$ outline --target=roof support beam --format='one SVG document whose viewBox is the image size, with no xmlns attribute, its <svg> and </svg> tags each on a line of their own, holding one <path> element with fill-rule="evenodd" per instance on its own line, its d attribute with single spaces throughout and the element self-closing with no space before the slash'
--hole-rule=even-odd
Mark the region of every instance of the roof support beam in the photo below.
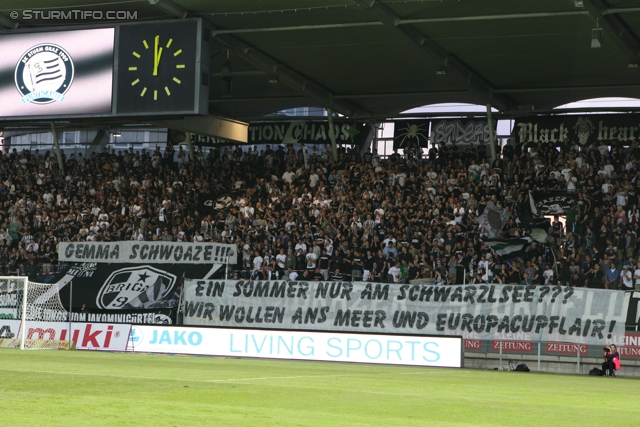
<svg viewBox="0 0 640 427">
<path fill-rule="evenodd" d="M 589 13 L 583 10 L 572 10 L 570 11 L 540 12 L 527 13 L 509 14 L 479 15 L 475 16 L 448 17 L 438 18 L 424 18 L 399 20 L 398 23 L 402 25 L 420 23 L 432 23 L 455 22 L 478 21 L 498 20 L 519 19 L 545 18 L 571 16 L 588 15 Z"/>
<path fill-rule="evenodd" d="M 615 14 L 619 14 L 633 12 L 640 12 L 640 7 L 631 7 L 629 8 L 605 8 L 601 10 L 602 15 Z"/>
<path fill-rule="evenodd" d="M 550 87 L 527 87 L 500 89 L 495 89 L 493 93 L 498 94 L 536 93 L 553 92 L 583 91 L 614 90 L 631 90 L 636 91 L 640 88 L 640 84 L 631 84 L 629 85 L 608 85 L 586 86 Z M 424 97 L 464 95 L 470 93 L 464 89 L 457 91 L 427 91 L 405 92 L 370 93 L 348 94 L 340 94 L 333 95 L 333 100 L 344 99 L 363 99 L 405 97 Z M 224 98 L 214 99 L 209 102 L 214 103 L 260 102 L 269 100 L 294 101 L 305 99 L 301 96 L 286 96 L 280 97 L 257 98 L 253 97 L 237 98 Z"/>
<path fill-rule="evenodd" d="M 178 18 L 183 19 L 187 16 L 189 12 L 181 6 L 176 4 L 170 0 L 148 0 L 150 4 L 155 6 L 163 11 L 168 14 Z"/>
<path fill-rule="evenodd" d="M 607 4 L 601 0 L 585 0 L 584 5 L 594 19 L 598 20 L 601 26 L 608 34 L 628 58 L 630 64 L 637 64 L 640 59 L 640 41 L 637 36 L 624 22 L 618 15 L 611 14 L 611 8 L 607 14 Z"/>
<path fill-rule="evenodd" d="M 322 106 L 326 108 L 331 108 L 338 112 L 347 116 L 367 115 L 369 112 L 350 102 L 345 100 L 334 99 L 333 94 L 316 82 L 304 76 L 287 66 L 278 62 L 259 50 L 232 36 L 217 36 L 217 40 L 232 50 L 234 54 L 240 57 L 260 70 L 277 77 L 279 82 L 316 101 Z"/>
<path fill-rule="evenodd" d="M 330 24 L 308 25 L 297 26 L 275 27 L 252 28 L 236 29 L 214 30 L 213 35 L 237 34 L 263 32 L 295 31 L 308 30 L 331 29 L 336 29 L 356 27 L 381 26 L 384 25 L 379 21 L 373 21 L 369 22 L 362 22 L 344 23 Z"/>
<path fill-rule="evenodd" d="M 285 65 L 278 62 L 259 50 L 230 35 L 217 35 L 215 30 L 211 33 L 218 41 L 230 49 L 239 57 L 266 73 L 276 76 L 281 83 L 316 101 L 325 108 L 332 108 L 345 115 L 350 116 L 369 114 L 369 112 L 347 101 L 337 100 L 332 99 L 332 93 L 313 80 L 309 79 Z M 189 11 L 170 0 L 148 0 L 149 3 L 178 18 L 188 17 Z"/>
<path fill-rule="evenodd" d="M 412 19 L 397 19 L 397 25 L 404 25 L 420 23 L 439 23 L 456 22 L 479 21 L 524 19 L 589 15 L 589 12 L 585 10 L 567 10 L 569 11 L 539 12 L 512 14 L 501 14 L 468 16 Z M 380 21 L 366 21 L 361 22 L 292 26 L 272 27 L 233 29 L 215 30 L 214 34 L 220 35 L 231 34 L 239 34 L 269 32 L 300 31 L 307 30 L 336 29 L 359 27 L 381 26 L 385 25 Z M 602 13 L 617 13 L 618 10 L 610 9 Z M 626 11 L 634 11 L 630 9 L 623 9 Z"/>
<path fill-rule="evenodd" d="M 504 95 L 493 94 L 493 87 L 479 74 L 424 35 L 411 25 L 399 25 L 401 20 L 398 15 L 385 5 L 373 0 L 353 0 L 359 5 L 370 10 L 377 15 L 379 20 L 405 37 L 424 54 L 439 61 L 460 80 L 468 87 L 469 91 L 477 97 L 481 104 L 491 103 L 496 109 L 505 110 L 514 108 L 514 102 Z"/>
<path fill-rule="evenodd" d="M 210 100 L 210 104 L 219 104 L 234 103 L 251 102 L 278 101 L 282 102 L 293 101 L 300 101 L 308 98 L 304 96 L 281 96 L 279 97 L 253 97 L 231 98 L 215 98 Z"/>
<path fill-rule="evenodd" d="M 640 89 L 640 84 L 636 84 L 634 85 L 609 85 L 587 86 L 550 87 L 543 87 L 523 88 L 501 89 L 495 90 L 495 93 L 529 93 L 552 92 L 557 92 L 557 93 L 569 91 L 579 91 L 602 90 L 635 90 Z"/>
</svg>

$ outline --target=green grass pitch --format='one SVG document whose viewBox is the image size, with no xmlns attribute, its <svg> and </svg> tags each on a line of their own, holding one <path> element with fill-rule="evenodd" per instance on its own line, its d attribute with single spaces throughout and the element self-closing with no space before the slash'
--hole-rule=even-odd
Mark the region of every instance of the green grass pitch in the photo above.
<svg viewBox="0 0 640 427">
<path fill-rule="evenodd" d="M 633 379 L 509 372 L 310 362 L 70 351 L 25 351 L 2 349 L 0 353 L 0 372 L 3 394 L 0 405 L 0 426 L 80 426 L 84 427 L 111 426 L 367 426 L 562 426 L 640 426 L 640 381 Z"/>
</svg>

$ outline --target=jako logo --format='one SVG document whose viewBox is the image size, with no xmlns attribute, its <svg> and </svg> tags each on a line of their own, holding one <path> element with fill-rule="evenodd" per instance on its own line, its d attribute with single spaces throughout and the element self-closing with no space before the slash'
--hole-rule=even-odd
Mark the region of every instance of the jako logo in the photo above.
<svg viewBox="0 0 640 427">
<path fill-rule="evenodd" d="M 133 326 L 131 329 L 130 335 L 129 337 L 129 341 L 133 346 L 141 344 L 144 340 L 144 335 L 142 331 L 139 327 Z"/>
<path fill-rule="evenodd" d="M 29 103 L 38 104 L 47 104 L 54 101 L 63 102 L 65 93 L 69 90 L 74 76 L 74 67 L 72 59 L 68 52 L 60 46 L 49 43 L 45 43 L 30 47 L 21 57 L 16 66 L 14 79 L 18 92 L 22 95 L 21 99 L 24 105 Z"/>
<path fill-rule="evenodd" d="M 149 343 L 159 345 L 166 344 L 170 345 L 199 346 L 202 342 L 202 337 L 201 333 L 194 331 L 191 332 L 174 330 L 173 334 L 168 330 L 162 330 L 154 329 L 152 339 Z"/>
<path fill-rule="evenodd" d="M 172 291 L 177 279 L 175 275 L 149 266 L 133 267 L 120 269 L 113 272 L 99 291 L 96 301 L 98 308 L 105 309 L 133 309 L 162 307 L 161 303 Z"/>
</svg>

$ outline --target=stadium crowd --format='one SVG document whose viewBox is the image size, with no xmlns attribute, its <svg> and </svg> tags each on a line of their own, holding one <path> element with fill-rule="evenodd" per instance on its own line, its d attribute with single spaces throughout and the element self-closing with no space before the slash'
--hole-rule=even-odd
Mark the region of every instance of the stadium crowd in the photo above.
<svg viewBox="0 0 640 427">
<path fill-rule="evenodd" d="M 58 263 L 56 245 L 62 241 L 98 241 L 139 240 L 220 242 L 236 244 L 239 249 L 235 266 L 236 276 L 315 280 L 358 280 L 402 283 L 425 278 L 439 284 L 479 282 L 537 284 L 562 284 L 624 290 L 640 283 L 640 264 L 638 257 L 640 146 L 635 140 L 628 148 L 613 140 L 584 147 L 566 140 L 559 147 L 531 143 L 524 148 L 507 145 L 492 163 L 486 143 L 460 148 L 454 143 L 424 151 L 411 144 L 383 159 L 374 150 L 363 153 L 340 146 L 335 161 L 329 146 L 295 150 L 291 147 L 225 147 L 197 149 L 192 162 L 185 148 L 168 145 L 164 151 L 105 150 L 87 157 L 71 155 L 63 159 L 65 172 L 59 172 L 57 158 L 50 153 L 11 150 L 0 157 L 0 274 L 32 273 Z M 529 209 L 529 190 L 577 192 L 580 202 L 567 214 L 565 224 L 556 218 L 550 226 L 546 243 L 533 242 L 515 256 L 502 258 L 481 240 L 481 231 L 476 220 L 490 200 L 512 214 L 502 233 L 504 238 L 524 237 L 526 231 L 515 220 Z"/>
</svg>

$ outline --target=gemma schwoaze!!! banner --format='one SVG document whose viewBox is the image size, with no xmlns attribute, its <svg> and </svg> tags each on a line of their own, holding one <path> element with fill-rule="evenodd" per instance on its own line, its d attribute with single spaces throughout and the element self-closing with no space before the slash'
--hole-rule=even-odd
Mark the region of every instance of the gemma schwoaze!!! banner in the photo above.
<svg viewBox="0 0 640 427">
<path fill-rule="evenodd" d="M 59 260 L 67 262 L 91 262 L 124 263 L 139 264 L 144 263 L 167 264 L 183 264 L 226 263 L 228 259 L 234 260 L 236 253 L 236 246 L 232 244 L 198 243 L 157 242 L 120 241 L 118 242 L 61 242 L 59 249 Z"/>
<path fill-rule="evenodd" d="M 629 298 L 621 291 L 599 290 L 554 286 L 492 285 L 440 286 L 424 285 L 396 285 L 355 282 L 312 282 L 185 280 L 183 303 L 184 324 L 205 326 L 361 332 L 392 334 L 461 335 L 469 339 L 524 339 L 532 341 L 550 341 L 601 344 L 616 334 L 623 335 Z"/>
</svg>

